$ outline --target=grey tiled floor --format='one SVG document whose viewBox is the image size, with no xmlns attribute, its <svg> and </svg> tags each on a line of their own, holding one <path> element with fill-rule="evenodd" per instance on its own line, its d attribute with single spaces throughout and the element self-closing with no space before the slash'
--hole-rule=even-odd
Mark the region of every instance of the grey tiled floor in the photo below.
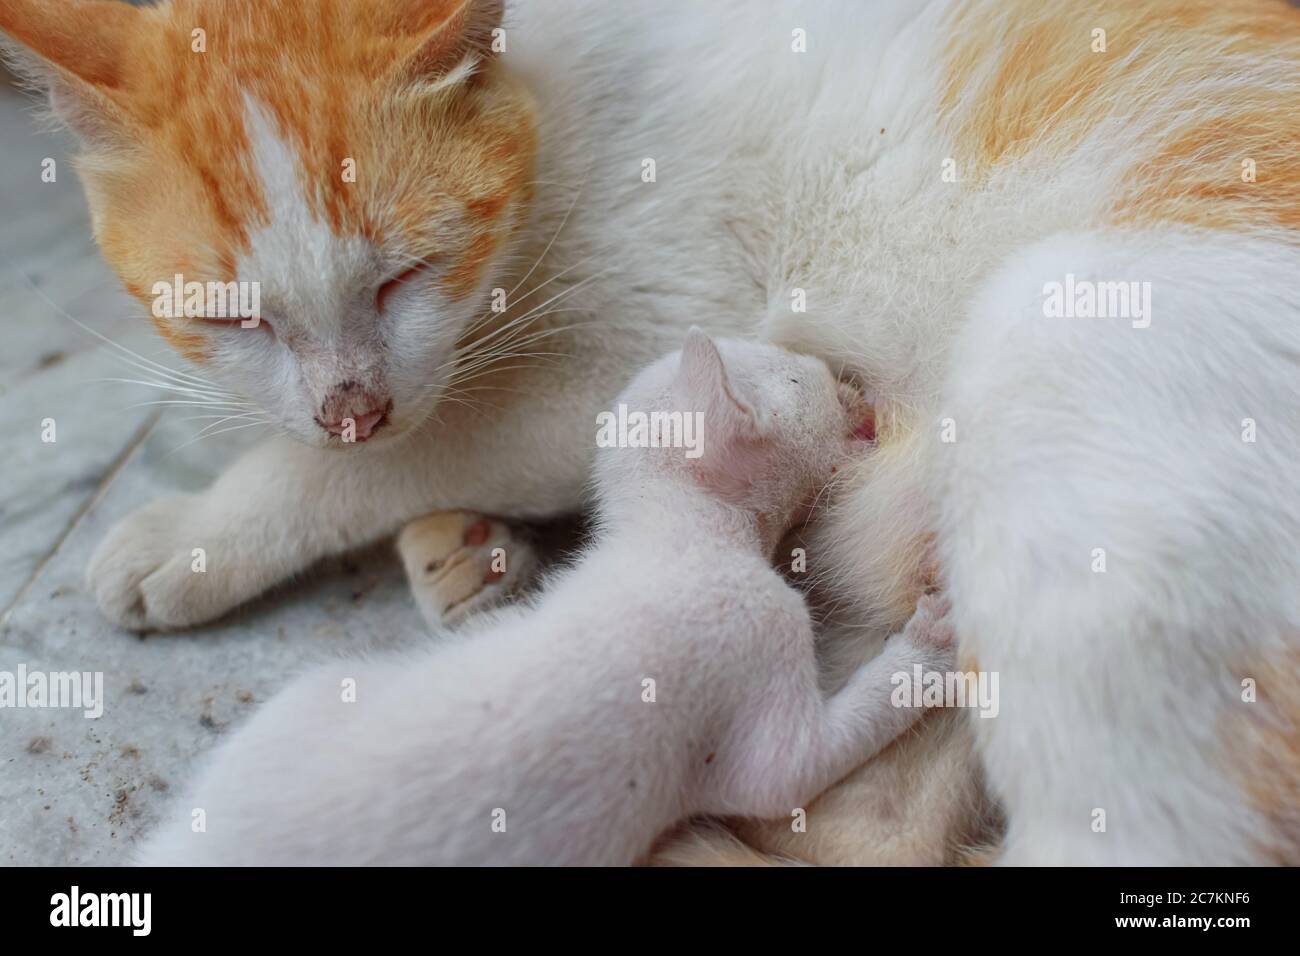
<svg viewBox="0 0 1300 956">
<path fill-rule="evenodd" d="M 203 423 L 141 404 L 160 397 L 148 388 L 100 381 L 140 377 L 117 357 L 115 349 L 74 325 L 67 315 L 141 354 L 175 366 L 179 361 L 154 334 L 141 307 L 126 296 L 95 250 L 66 137 L 38 132 L 28 113 L 31 103 L 6 86 L 0 74 L 0 671 L 103 671 L 105 714 L 95 721 L 74 710 L 0 708 L 0 865 L 127 862 L 131 848 L 178 789 L 191 762 L 301 665 L 317 656 L 386 643 L 422 630 L 390 548 L 335 561 L 213 626 L 181 634 L 141 637 L 115 629 L 99 616 L 81 581 L 89 555 L 113 521 L 159 494 L 203 487 L 253 429 L 187 444 Z M 57 160 L 57 182 L 42 183 L 39 170 L 45 156 Z M 41 441 L 42 421 L 56 422 L 56 442 Z"/>
</svg>

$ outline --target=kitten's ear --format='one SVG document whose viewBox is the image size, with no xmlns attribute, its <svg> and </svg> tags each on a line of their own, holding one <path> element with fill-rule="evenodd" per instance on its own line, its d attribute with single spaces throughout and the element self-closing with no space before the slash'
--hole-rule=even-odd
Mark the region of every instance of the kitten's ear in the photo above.
<svg viewBox="0 0 1300 956">
<path fill-rule="evenodd" d="M 728 373 L 724 359 L 713 340 L 698 327 L 692 327 L 684 343 L 675 389 L 686 409 L 704 413 L 706 426 L 720 440 L 756 440 L 760 437 L 761 425 L 759 414 L 753 402 L 741 394 Z"/>
<path fill-rule="evenodd" d="M 118 101 L 123 80 L 123 64 L 130 59 L 129 49 L 141 14 L 136 8 L 116 0 L 3 0 L 0 4 L 0 31 L 9 36 L 0 36 L 0 52 L 15 71 L 32 86 L 48 94 L 53 114 L 86 141 L 99 142 L 120 138 L 126 125 L 126 114 Z"/>
<path fill-rule="evenodd" d="M 506 0 L 390 0 L 397 19 L 394 25 L 398 33 L 418 40 L 414 50 L 399 67 L 405 78 L 412 81 L 443 76 L 452 71 L 468 57 L 483 58 L 490 54 L 494 31 L 501 26 Z"/>
<path fill-rule="evenodd" d="M 684 412 L 702 412 L 702 455 L 694 465 L 700 483 L 722 497 L 733 498 L 741 494 L 749 485 L 761 464 L 763 447 L 763 420 L 755 403 L 738 389 L 717 346 L 707 334 L 697 327 L 689 330 L 673 389 Z"/>
</svg>

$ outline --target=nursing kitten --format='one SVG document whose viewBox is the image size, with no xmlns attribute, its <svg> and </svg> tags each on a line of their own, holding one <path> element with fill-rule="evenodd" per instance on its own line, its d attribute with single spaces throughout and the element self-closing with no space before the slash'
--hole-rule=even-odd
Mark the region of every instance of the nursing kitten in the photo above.
<svg viewBox="0 0 1300 956">
<path fill-rule="evenodd" d="M 326 665 L 292 682 L 218 749 L 180 808 L 142 855 L 151 864 L 631 864 L 643 856 L 665 827 L 696 813 L 787 818 L 911 725 L 922 710 L 894 705 L 892 674 L 952 667 L 952 637 L 941 598 L 927 596 L 907 626 L 838 693 L 826 699 L 819 687 L 812 621 L 802 597 L 769 563 L 785 529 L 852 453 L 865 405 L 818 361 L 763 345 L 711 339 L 694 330 L 683 348 L 642 372 L 618 399 L 631 409 L 677 415 L 677 425 L 652 426 L 656 447 L 606 448 L 596 463 L 597 538 L 576 565 L 555 575 L 537 600 L 480 617 L 452 642 L 430 649 Z M 701 422 L 700 455 L 666 443 L 681 438 L 685 415 Z M 191 832 L 190 807 L 205 808 L 207 831 Z"/>
<path fill-rule="evenodd" d="M 946 862 L 984 814 L 979 772 L 1008 814 L 1007 861 L 1171 863 L 1300 862 L 1300 702 L 1290 680 L 1300 653 L 1297 381 L 1300 349 L 1300 12 L 1276 0 L 846 0 L 629 4 L 518 0 L 502 28 L 500 0 L 181 0 L 142 10 L 116 4 L 7 0 L 0 20 L 85 146 L 81 168 L 104 255 L 146 305 L 154 282 L 176 275 L 261 282 L 267 323 L 253 330 L 189 319 L 158 322 L 206 378 L 257 402 L 288 434 L 247 455 L 201 495 L 152 502 L 114 529 L 90 565 L 90 583 L 107 615 L 130 628 L 187 626 L 219 615 L 324 556 L 389 534 L 426 512 L 461 508 L 527 520 L 583 507 L 595 416 L 633 370 L 677 343 L 693 315 L 721 334 L 762 336 L 820 356 L 865 384 L 877 400 L 877 452 L 844 470 L 807 552 L 841 628 L 822 640 L 832 688 L 908 617 L 921 588 L 922 542 L 934 532 L 966 666 L 1001 673 L 999 718 L 937 713 L 811 808 L 806 834 L 782 825 L 744 828 L 754 846 L 803 859 L 842 862 Z M 453 540 L 454 558 L 490 570 L 488 552 Z M 350 417 L 370 440 L 344 445 L 334 429 Z M 189 573 L 192 547 L 209 552 L 208 574 Z M 1062 309 L 1062 288 L 1093 293 Z"/>
</svg>

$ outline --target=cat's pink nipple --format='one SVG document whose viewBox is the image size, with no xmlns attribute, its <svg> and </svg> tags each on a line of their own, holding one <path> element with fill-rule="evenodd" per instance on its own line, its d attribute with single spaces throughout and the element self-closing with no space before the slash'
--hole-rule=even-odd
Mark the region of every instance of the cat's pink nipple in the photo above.
<svg viewBox="0 0 1300 956">
<path fill-rule="evenodd" d="M 852 434 L 855 439 L 868 442 L 875 442 L 876 438 L 876 427 L 875 412 L 873 408 L 867 408 L 863 417 L 855 427 Z"/>
</svg>

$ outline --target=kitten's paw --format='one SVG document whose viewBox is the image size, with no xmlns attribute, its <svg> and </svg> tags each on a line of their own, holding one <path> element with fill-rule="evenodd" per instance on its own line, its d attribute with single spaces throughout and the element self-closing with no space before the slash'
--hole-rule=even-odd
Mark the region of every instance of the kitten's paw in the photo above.
<svg viewBox="0 0 1300 956">
<path fill-rule="evenodd" d="M 950 615 L 950 604 L 946 595 L 941 593 L 923 595 L 918 602 L 916 610 L 903 629 L 901 636 L 923 656 L 928 667 L 941 670 L 950 668 L 955 661 L 956 641 Z"/>
<path fill-rule="evenodd" d="M 537 568 L 537 557 L 531 542 L 507 523 L 471 512 L 437 512 L 408 524 L 398 537 L 398 546 L 414 596 L 426 621 L 432 625 L 453 626 L 474 614 L 505 602 L 516 591 L 530 581 Z"/>
<path fill-rule="evenodd" d="M 903 635 L 919 646 L 929 646 L 937 649 L 952 648 L 956 641 L 950 618 L 950 602 L 944 593 L 925 594 L 919 599 L 915 612 L 904 627 Z"/>
<path fill-rule="evenodd" d="M 213 542 L 187 532 L 200 499 L 196 494 L 161 498 L 136 511 L 114 526 L 93 554 L 87 570 L 87 585 L 105 616 L 123 628 L 138 631 L 185 628 L 217 618 L 258 591 L 246 593 L 237 590 L 246 573 L 210 567 L 215 558 Z"/>
</svg>

